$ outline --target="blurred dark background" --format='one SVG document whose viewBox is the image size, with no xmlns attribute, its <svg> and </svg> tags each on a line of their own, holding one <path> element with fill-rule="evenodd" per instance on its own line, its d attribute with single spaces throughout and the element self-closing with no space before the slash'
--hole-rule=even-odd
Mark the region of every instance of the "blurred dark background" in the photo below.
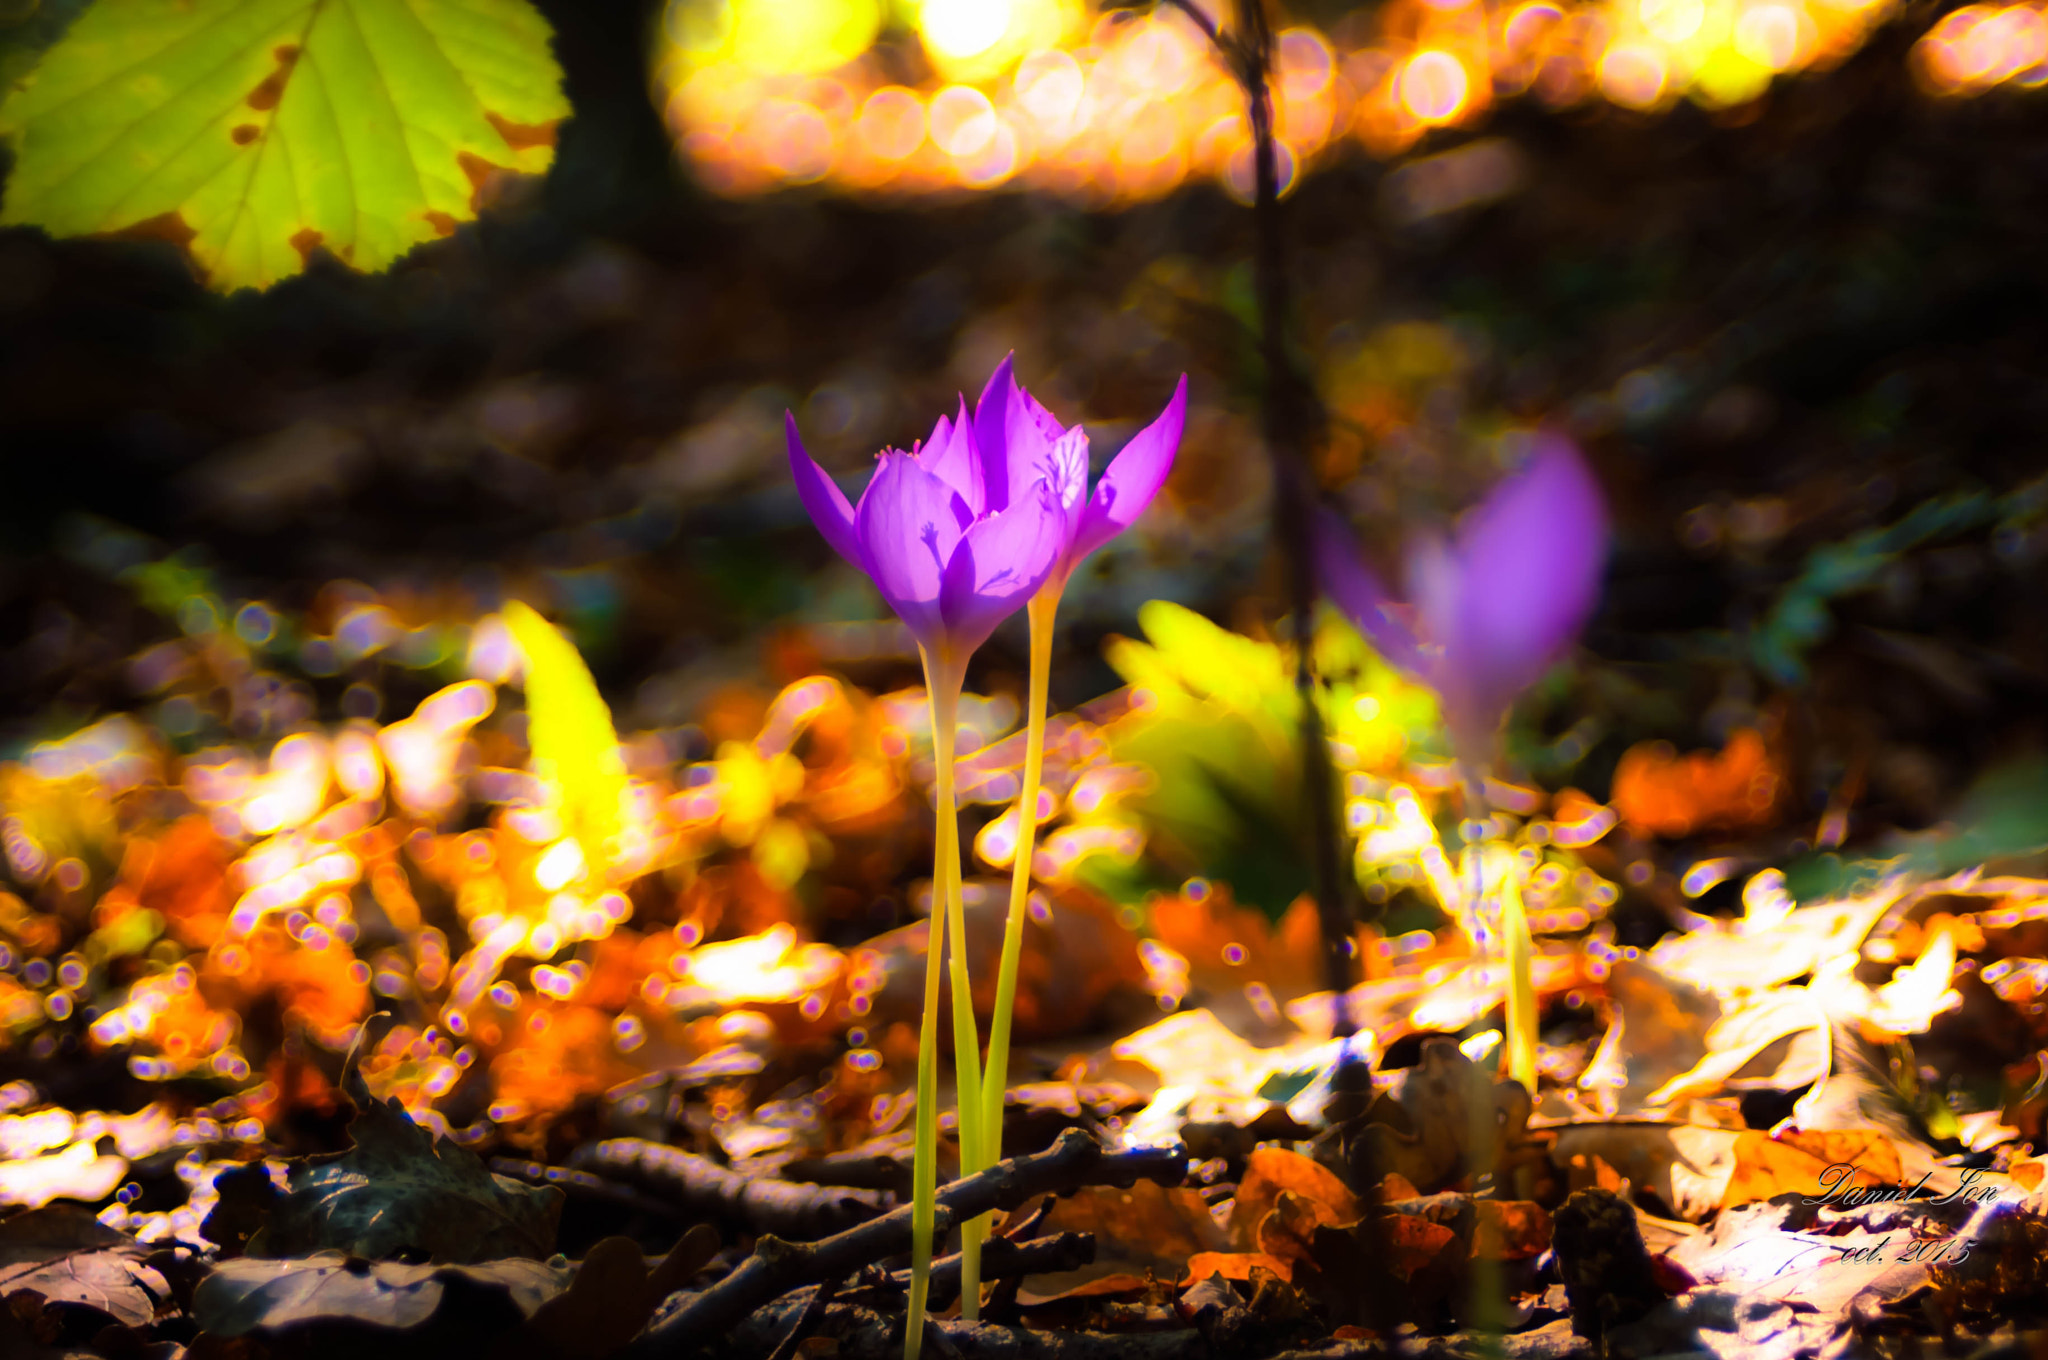
<svg viewBox="0 0 2048 1360">
<path fill-rule="evenodd" d="M 168 246 L 0 234 L 0 757 L 94 714 L 142 704 L 130 657 L 182 626 L 139 564 L 201 573 L 222 595 L 314 619 L 363 585 L 411 621 L 469 616 L 518 591 L 571 621 L 626 729 L 683 722 L 718 682 L 833 663 L 801 630 L 879 616 L 879 602 L 811 531 L 788 485 L 780 416 L 793 408 L 822 462 L 851 474 L 882 444 L 907 445 L 1014 349 L 1021 378 L 1064 418 L 1088 421 L 1099 465 L 1188 371 L 1198 409 L 1163 504 L 1069 593 L 1054 700 L 1072 705 L 1115 686 L 1099 650 L 1147 598 L 1174 598 L 1237 628 L 1270 628 L 1281 613 L 1244 323 L 1250 216 L 1209 186 L 1110 214 L 1019 192 L 881 206 L 799 189 L 736 203 L 694 189 L 647 94 L 649 5 L 544 2 L 575 109 L 552 173 L 384 276 L 360 277 L 328 261 L 265 294 L 210 295 Z M 1619 751 L 1644 737 L 1713 746 L 1739 725 L 1768 725 L 1814 809 L 1853 778 L 1872 829 L 1936 823 L 1987 769 L 2040 754 L 2048 655 L 2043 579 L 2048 349 L 2048 96 L 2018 90 L 1940 102 L 1915 89 L 1906 52 L 1938 11 L 1916 4 L 1837 69 L 1788 79 L 1735 112 L 1496 109 L 1481 127 L 1434 135 L 1407 162 L 1505 146 L 1520 188 L 1487 204 L 1430 213 L 1356 145 L 1330 154 L 1286 202 L 1302 344 L 1333 413 L 1322 478 L 1396 565 L 1402 541 L 1470 503 L 1496 471 L 1500 431 L 1547 420 L 1581 439 L 1613 500 L 1617 530 L 1607 592 L 1572 685 L 1538 695 L 1526 720 L 1541 732 L 1593 719 L 1587 755 L 1558 774 L 1602 796 Z M 1009 631 L 982 654 L 974 685 L 1016 688 L 1024 663 Z M 860 661 L 865 683 L 909 682 L 901 656 Z M 346 675 L 318 677 L 316 703 L 338 717 Z"/>
</svg>

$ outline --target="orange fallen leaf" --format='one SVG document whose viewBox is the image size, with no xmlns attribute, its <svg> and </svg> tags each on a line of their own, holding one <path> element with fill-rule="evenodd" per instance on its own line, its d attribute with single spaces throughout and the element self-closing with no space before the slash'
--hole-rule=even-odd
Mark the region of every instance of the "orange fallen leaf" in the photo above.
<svg viewBox="0 0 2048 1360">
<path fill-rule="evenodd" d="M 1639 743 L 1623 754 L 1614 774 L 1612 803 L 1633 835 L 1680 837 L 1702 830 L 1732 830 L 1768 826 L 1774 820 L 1786 783 L 1781 760 L 1771 752 L 1762 732 L 1745 727 L 1732 734 L 1722 752 L 1695 752 L 1681 757 L 1667 742 Z"/>
<path fill-rule="evenodd" d="M 1242 1248 L 1249 1249 L 1256 1243 L 1259 1229 L 1285 1193 L 1292 1193 L 1320 1207 L 1318 1221 L 1332 1226 L 1356 1221 L 1360 1214 L 1357 1198 L 1338 1176 L 1309 1157 L 1286 1149 L 1269 1147 L 1254 1150 L 1247 1160 L 1246 1171 L 1240 1180 L 1232 1215 L 1232 1234 Z"/>
<path fill-rule="evenodd" d="M 1216 992 L 1260 983 L 1284 1000 L 1322 988 L 1323 964 L 1320 928 L 1313 902 L 1305 896 L 1296 900 L 1275 926 L 1257 909 L 1237 905 L 1226 885 L 1212 884 L 1198 896 L 1181 894 L 1159 900 L 1153 907 L 1152 928 L 1158 940 L 1188 960 L 1190 981 L 1198 988 Z"/>
<path fill-rule="evenodd" d="M 1476 1200 L 1477 1215 L 1472 1252 L 1474 1258 L 1496 1260 L 1520 1260 L 1537 1256 L 1549 1249 L 1551 1240 L 1551 1217 L 1540 1205 L 1530 1201 Z"/>
<path fill-rule="evenodd" d="M 1202 1252 L 1190 1257 L 1180 1284 L 1185 1286 L 1220 1274 L 1224 1279 L 1238 1282 L 1249 1281 L 1255 1268 L 1273 1272 L 1282 1279 L 1292 1281 L 1292 1266 L 1290 1262 L 1260 1251 L 1245 1252 Z"/>
<path fill-rule="evenodd" d="M 1382 1202 L 1404 1199 L 1418 1198 L 1421 1194 L 1408 1179 L 1397 1172 L 1389 1172 L 1384 1176 L 1381 1186 Z"/>
<path fill-rule="evenodd" d="M 226 879 L 233 851 L 203 814 L 191 814 L 172 823 L 159 837 L 133 836 L 124 850 L 119 882 L 104 895 L 94 912 L 95 925 L 106 926 L 133 908 L 155 910 L 163 916 L 168 934 L 189 948 L 209 948 L 221 935 L 235 896 Z"/>
<path fill-rule="evenodd" d="M 1787 1193 L 1820 1196 L 1839 1186 L 1897 1186 L 1902 1175 L 1898 1150 L 1884 1134 L 1869 1130 L 1788 1133 L 1777 1140 L 1765 1132 L 1750 1130 L 1737 1135 L 1733 1147 L 1733 1169 L 1720 1202 L 1726 1209 Z M 1838 1169 L 1845 1166 L 1854 1168 L 1846 1173 Z"/>
<path fill-rule="evenodd" d="M 1417 1273 L 1437 1263 L 1458 1240 L 1455 1231 L 1421 1217 L 1401 1214 L 1388 1214 L 1382 1218 L 1389 1254 L 1389 1268 L 1402 1282 L 1411 1281 Z M 1336 1230 L 1356 1240 L 1358 1224 L 1342 1229 L 1324 1229 L 1318 1232 L 1314 1243 L 1320 1259 L 1327 1235 Z"/>
<path fill-rule="evenodd" d="M 1292 1191 L 1282 1190 L 1273 1209 L 1262 1217 L 1254 1234 L 1254 1245 L 1258 1252 L 1289 1262 L 1291 1266 L 1311 1259 L 1311 1242 L 1318 1227 L 1348 1227 L 1356 1218 L 1339 1220 L 1327 1204 Z"/>
<path fill-rule="evenodd" d="M 1043 1232 L 1078 1231 L 1095 1233 L 1099 1252 L 1093 1266 L 1042 1280 L 1047 1288 L 1065 1288 L 1089 1279 L 1150 1271 L 1162 1279 L 1177 1279 L 1184 1275 L 1187 1261 L 1200 1253 L 1226 1250 L 1230 1244 L 1197 1191 L 1191 1187 L 1164 1188 L 1143 1180 L 1128 1188 L 1090 1187 L 1057 1201 L 1043 1224 Z"/>
</svg>

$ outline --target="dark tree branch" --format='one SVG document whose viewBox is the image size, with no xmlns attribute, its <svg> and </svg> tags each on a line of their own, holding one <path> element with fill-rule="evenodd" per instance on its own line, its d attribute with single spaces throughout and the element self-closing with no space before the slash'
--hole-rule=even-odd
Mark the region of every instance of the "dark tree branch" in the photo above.
<svg viewBox="0 0 2048 1360">
<path fill-rule="evenodd" d="M 793 1182 L 888 1191 L 906 1200 L 912 1192 L 912 1167 L 893 1152 L 831 1152 L 792 1160 L 782 1167 L 782 1178 Z"/>
<path fill-rule="evenodd" d="M 1288 343 L 1292 298 L 1278 180 L 1278 148 L 1272 94 L 1276 46 L 1267 0 L 1236 0 L 1235 34 L 1222 35 L 1197 12 L 1192 0 L 1165 0 L 1197 20 L 1244 89 L 1254 149 L 1254 280 L 1260 327 L 1258 342 L 1264 374 L 1263 429 L 1274 472 L 1274 531 L 1284 563 L 1289 606 L 1294 623 L 1304 802 L 1311 832 L 1311 881 L 1325 948 L 1326 983 L 1333 996 L 1333 1034 L 1348 1037 L 1353 1027 L 1346 999 L 1352 972 L 1352 910 L 1345 886 L 1336 801 L 1336 775 L 1316 698 L 1312 656 L 1317 585 L 1312 544 L 1316 490 L 1310 460 L 1327 427 L 1326 411 Z M 1368 1258 L 1378 1279 L 1360 1282 L 1371 1299 L 1387 1299 L 1392 1281 L 1382 1264 L 1389 1256 L 1377 1173 L 1369 1152 L 1362 1191 Z M 1362 1071 L 1338 1073 L 1338 1089 L 1363 1086 L 1369 1097 L 1370 1075 Z M 1374 1318 L 1384 1336 L 1395 1319 Z"/>
<path fill-rule="evenodd" d="M 983 1244 L 982 1278 L 1009 1287 L 1009 1294 L 1014 1297 L 1017 1283 L 1028 1275 L 1074 1270 L 1095 1262 L 1096 1240 L 1092 1233 L 1064 1232 L 1025 1242 L 994 1236 Z M 930 1306 L 934 1309 L 946 1308 L 958 1294 L 961 1258 L 957 1253 L 934 1263 L 930 1289 Z M 892 1279 L 906 1289 L 910 1281 L 910 1271 L 897 1272 Z"/>
<path fill-rule="evenodd" d="M 825 1237 L 876 1217 L 884 1208 L 881 1192 L 838 1188 L 741 1175 L 701 1156 L 642 1139 L 613 1139 L 580 1148 L 570 1158 L 571 1168 L 609 1180 L 624 1182 L 692 1214 L 713 1218 L 796 1241 Z"/>
<path fill-rule="evenodd" d="M 812 1244 L 799 1245 L 764 1236 L 753 1255 L 728 1277 L 644 1331 L 624 1354 L 630 1360 L 669 1360 L 715 1342 L 756 1310 L 795 1288 L 850 1274 L 864 1265 L 907 1251 L 912 1239 L 912 1207 L 906 1205 L 880 1218 Z M 1141 1179 L 1177 1186 L 1185 1179 L 1188 1158 L 1184 1148 L 1144 1148 L 1109 1154 L 1087 1133 L 1069 1128 L 1045 1152 L 1012 1159 L 939 1189 L 933 1233 L 942 1240 L 960 1223 L 997 1210 L 1009 1210 L 1038 1197 L 1095 1185 L 1130 1185 Z"/>
<path fill-rule="evenodd" d="M 1352 970 L 1351 914 L 1344 891 L 1335 794 L 1336 777 L 1316 700 L 1312 658 L 1315 607 L 1319 596 L 1311 547 L 1315 490 L 1310 461 L 1327 419 L 1312 384 L 1297 365 L 1287 337 L 1292 301 L 1278 181 L 1278 153 L 1271 89 L 1275 44 L 1266 0 L 1238 0 L 1238 33 L 1234 44 L 1239 78 L 1245 89 L 1254 148 L 1255 285 L 1260 324 L 1259 344 L 1266 387 L 1262 422 L 1275 473 L 1275 534 L 1284 558 L 1297 653 L 1295 681 L 1299 700 L 1305 800 L 1312 840 L 1311 878 L 1324 938 L 1328 987 L 1341 998 L 1348 989 Z M 1348 1007 L 1337 1008 L 1337 1034 L 1349 1033 Z"/>
</svg>

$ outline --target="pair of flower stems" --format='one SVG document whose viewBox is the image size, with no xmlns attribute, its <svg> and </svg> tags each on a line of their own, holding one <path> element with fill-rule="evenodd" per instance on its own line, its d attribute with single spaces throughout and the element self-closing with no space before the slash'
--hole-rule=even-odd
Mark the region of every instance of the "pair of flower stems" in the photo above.
<svg viewBox="0 0 2048 1360">
<path fill-rule="evenodd" d="M 964 681 L 964 664 L 945 653 L 924 656 L 933 728 L 937 814 L 934 887 L 917 1080 L 915 1166 L 921 1172 L 936 1165 L 937 1105 L 937 1034 L 941 957 L 948 957 L 954 1039 L 961 1175 L 975 1174 L 999 1161 L 1013 1014 L 1035 847 L 1054 621 L 1062 589 L 1049 584 L 1029 601 L 1030 651 L 1025 762 L 1017 809 L 1019 820 L 986 1066 L 979 1061 L 980 1046 L 965 959 L 961 864 L 954 764 L 958 706 Z M 906 1360 L 918 1358 L 933 1249 L 936 1179 L 927 1172 L 914 1177 L 912 1281 L 905 1344 Z M 961 1315 L 975 1321 L 979 1308 L 980 1249 L 993 1220 L 987 1216 L 962 1224 Z"/>
<path fill-rule="evenodd" d="M 961 1170 L 972 1175 L 998 1159 L 1011 1027 L 1035 839 L 1054 618 L 1065 585 L 1082 559 L 1135 522 L 1156 495 L 1171 468 L 1184 426 L 1188 386 L 1184 375 L 1162 414 L 1131 438 L 1090 490 L 1086 431 L 1064 426 L 1016 382 L 1010 357 L 998 364 L 971 415 L 963 395 L 955 418 L 940 417 L 929 439 L 906 451 L 886 449 L 856 507 L 804 450 L 793 414 L 786 423 L 792 472 L 805 509 L 830 545 L 869 577 L 917 640 L 925 668 L 936 772 L 934 889 L 919 1056 L 913 1189 L 913 1279 L 904 1350 L 914 1360 L 920 1349 L 935 1228 L 939 994 L 942 967 L 951 975 Z M 968 659 L 1002 620 L 1024 607 L 1032 626 L 1025 786 L 987 1067 L 984 1072 L 965 955 L 955 760 L 958 710 Z M 962 1225 L 963 1310 L 971 1319 L 979 1308 L 979 1249 L 988 1227 L 985 1219 Z"/>
</svg>

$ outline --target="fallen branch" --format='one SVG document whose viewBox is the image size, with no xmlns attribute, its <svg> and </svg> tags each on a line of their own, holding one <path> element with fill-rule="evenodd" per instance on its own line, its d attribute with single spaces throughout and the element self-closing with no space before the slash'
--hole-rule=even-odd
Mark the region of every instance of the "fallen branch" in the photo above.
<svg viewBox="0 0 2048 1360">
<path fill-rule="evenodd" d="M 782 1166 L 782 1175 L 787 1181 L 821 1185 L 887 1191 L 907 1200 L 910 1196 L 912 1174 L 910 1165 L 893 1152 L 838 1152 L 796 1159 Z"/>
<path fill-rule="evenodd" d="M 880 1192 L 838 1188 L 741 1175 L 704 1157 L 642 1139 L 614 1139 L 577 1149 L 570 1159 L 571 1168 L 609 1180 L 624 1182 L 696 1216 L 717 1219 L 790 1240 L 806 1241 L 823 1238 L 871 1220 L 884 1211 Z"/>
<path fill-rule="evenodd" d="M 754 1253 L 726 1278 L 641 1334 L 624 1354 L 632 1360 L 662 1360 L 683 1355 L 730 1332 L 756 1310 L 794 1289 L 851 1274 L 861 1267 L 908 1250 L 911 1242 L 912 1208 L 905 1205 L 884 1216 L 818 1242 L 800 1246 L 765 1235 Z M 1037 1197 L 1097 1185 L 1130 1186 L 1142 1178 L 1171 1186 L 1184 1181 L 1188 1160 L 1184 1147 L 1136 1149 L 1109 1154 L 1086 1132 L 1069 1128 L 1045 1152 L 1011 1159 L 940 1189 L 937 1198 L 934 1237 L 942 1239 L 960 1223 L 993 1211 L 1013 1209 Z"/>
<path fill-rule="evenodd" d="M 982 1280 L 1010 1284 L 1014 1296 L 1014 1283 L 1029 1275 L 1074 1270 L 1094 1263 L 1097 1244 L 1093 1233 L 1065 1232 L 1023 1243 L 1004 1237 L 992 1237 L 983 1243 Z M 929 1295 L 929 1307 L 943 1309 L 959 1294 L 961 1256 L 956 1253 L 934 1262 Z M 893 1274 L 892 1280 L 906 1289 L 910 1280 L 909 1270 Z"/>
<path fill-rule="evenodd" d="M 487 1162 L 491 1172 L 534 1185 L 553 1185 L 561 1189 L 572 1199 L 582 1199 L 609 1204 L 628 1210 L 674 1220 L 688 1218 L 687 1211 L 666 1200 L 647 1195 L 633 1188 L 588 1173 L 521 1159 L 494 1157 Z"/>
<path fill-rule="evenodd" d="M 1063 1232 L 1024 1242 L 1001 1236 L 988 1239 L 983 1250 L 983 1281 L 1010 1284 L 1034 1274 L 1064 1272 L 1093 1264 L 1096 1252 L 1095 1234 L 1084 1232 Z M 958 1295 L 962 1255 L 955 1253 L 933 1261 L 929 1287 L 928 1307 L 943 1311 Z M 846 1290 L 850 1297 L 873 1305 L 877 1295 L 905 1294 L 912 1279 L 908 1269 L 889 1273 L 876 1268 L 866 1280 L 857 1282 Z M 807 1286 L 787 1293 L 776 1306 L 786 1312 L 814 1296 L 815 1290 Z"/>
</svg>

